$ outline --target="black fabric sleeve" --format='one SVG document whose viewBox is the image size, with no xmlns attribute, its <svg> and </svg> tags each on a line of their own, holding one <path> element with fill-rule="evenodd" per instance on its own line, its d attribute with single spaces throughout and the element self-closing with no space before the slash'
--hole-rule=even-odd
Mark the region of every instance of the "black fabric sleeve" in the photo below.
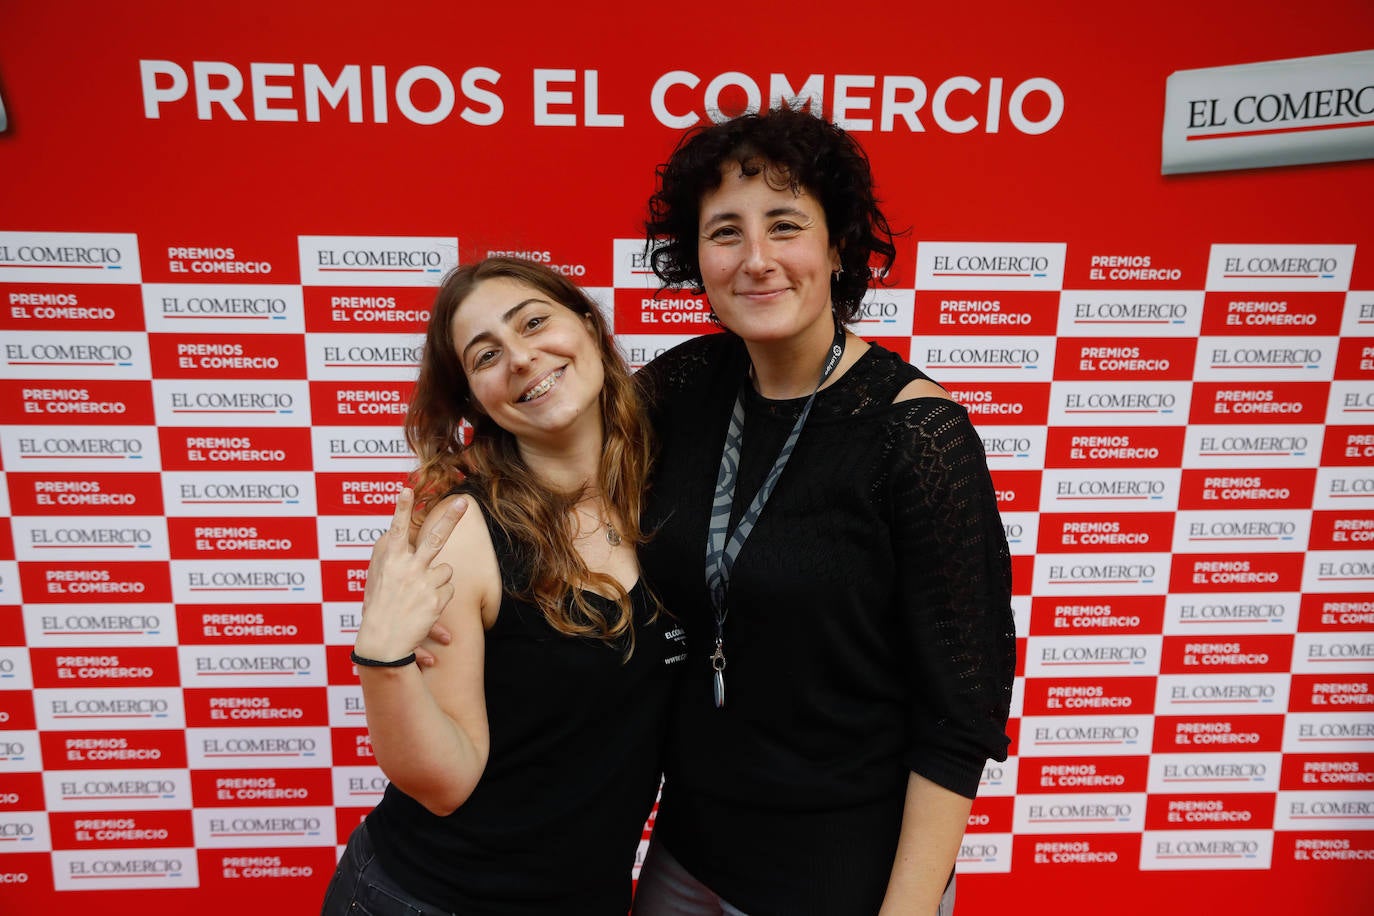
<svg viewBox="0 0 1374 916">
<path fill-rule="evenodd" d="M 908 712 L 910 744 L 904 756 L 909 769 L 967 798 L 975 797 L 986 759 L 1005 760 L 1009 742 L 1005 732 L 1010 706 L 1016 654 L 1009 553 L 982 444 L 962 405 L 936 397 L 896 403 L 891 443 L 895 465 L 891 479 L 895 553 L 898 570 L 896 603 L 910 694 Z"/>
</svg>

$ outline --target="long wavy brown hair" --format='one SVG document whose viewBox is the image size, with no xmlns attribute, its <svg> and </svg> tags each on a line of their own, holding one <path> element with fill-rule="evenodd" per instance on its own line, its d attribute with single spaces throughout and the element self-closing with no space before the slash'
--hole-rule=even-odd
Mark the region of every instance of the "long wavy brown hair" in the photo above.
<svg viewBox="0 0 1374 916">
<path fill-rule="evenodd" d="M 528 587 L 516 596 L 535 603 L 553 628 L 568 636 L 591 637 L 621 648 L 627 659 L 634 647 L 633 609 L 629 593 L 611 576 L 590 570 L 574 546 L 576 527 L 573 506 L 597 490 L 619 520 L 617 531 L 625 542 L 637 546 L 646 540 L 638 521 L 653 450 L 649 425 L 637 387 L 596 304 L 574 283 L 540 264 L 515 258 L 491 257 L 450 271 L 437 293 L 428 328 L 416 384 L 405 422 L 405 437 L 420 462 L 411 476 L 421 517 L 458 484 L 468 481 L 486 494 L 482 506 L 508 534 L 530 573 Z M 482 413 L 473 398 L 452 337 L 453 316 L 479 283 L 492 278 L 506 278 L 523 284 L 589 320 L 600 352 L 605 381 L 599 399 L 604 439 L 596 481 L 572 493 L 555 490 L 536 477 L 522 460 L 515 437 Z M 584 588 L 614 599 L 609 614 L 587 600 Z"/>
</svg>

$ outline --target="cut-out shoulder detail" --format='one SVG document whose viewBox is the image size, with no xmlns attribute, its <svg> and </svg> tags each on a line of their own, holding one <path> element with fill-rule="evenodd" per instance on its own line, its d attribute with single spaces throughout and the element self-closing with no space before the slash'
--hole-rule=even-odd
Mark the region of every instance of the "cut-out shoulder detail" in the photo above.
<svg viewBox="0 0 1374 916">
<path fill-rule="evenodd" d="M 953 400 L 949 393 L 936 382 L 926 379 L 915 379 L 902 388 L 893 399 L 894 404 L 922 398 L 933 398 L 945 400 Z"/>
</svg>

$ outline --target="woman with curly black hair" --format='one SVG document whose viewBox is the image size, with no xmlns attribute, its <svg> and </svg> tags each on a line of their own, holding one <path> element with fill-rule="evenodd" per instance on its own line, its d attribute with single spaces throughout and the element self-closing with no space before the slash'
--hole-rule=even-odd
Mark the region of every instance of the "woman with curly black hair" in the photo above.
<svg viewBox="0 0 1374 916">
<path fill-rule="evenodd" d="M 637 914 L 946 914 L 952 907 L 954 862 L 985 761 L 1005 758 L 1015 651 L 1008 552 L 981 443 L 964 410 L 920 370 L 847 330 L 869 288 L 872 265 L 882 276 L 896 255 L 891 230 L 878 205 L 866 155 L 846 132 L 809 114 L 784 108 L 692 130 L 661 169 L 647 224 L 651 262 L 663 285 L 704 292 L 725 333 L 696 338 L 662 355 L 642 371 L 661 448 L 641 523 L 649 536 L 639 557 L 659 596 L 688 631 L 689 657 L 674 705 L 659 814 L 636 898 Z"/>
</svg>

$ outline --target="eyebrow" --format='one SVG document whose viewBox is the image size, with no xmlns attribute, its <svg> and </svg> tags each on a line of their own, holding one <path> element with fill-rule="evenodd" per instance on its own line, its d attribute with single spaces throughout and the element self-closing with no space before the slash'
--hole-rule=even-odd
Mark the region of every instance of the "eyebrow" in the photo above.
<svg viewBox="0 0 1374 916">
<path fill-rule="evenodd" d="M 530 305 L 546 301 L 537 297 L 531 297 L 520 302 L 502 314 L 500 323 L 509 323 L 521 310 Z M 484 330 L 475 334 L 463 348 L 462 357 L 466 359 L 468 351 L 475 345 L 482 341 L 492 339 L 494 335 L 490 331 Z"/>
<path fill-rule="evenodd" d="M 812 216 L 799 208 L 790 206 L 774 207 L 764 213 L 769 218 L 792 215 L 800 216 L 810 220 Z M 722 212 L 713 215 L 702 223 L 702 229 L 720 222 L 740 219 L 740 214 L 733 212 Z"/>
</svg>

